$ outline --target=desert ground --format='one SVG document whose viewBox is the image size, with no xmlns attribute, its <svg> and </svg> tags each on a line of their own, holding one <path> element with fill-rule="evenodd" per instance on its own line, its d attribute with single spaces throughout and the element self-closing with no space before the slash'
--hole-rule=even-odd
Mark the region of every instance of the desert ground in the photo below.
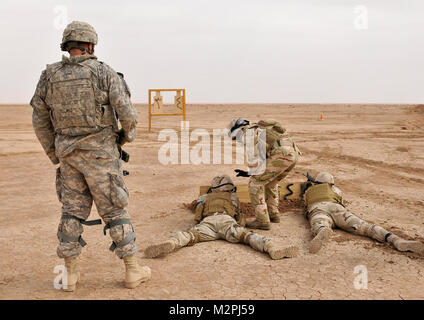
<svg viewBox="0 0 424 320">
<path fill-rule="evenodd" d="M 257 230 L 281 244 L 298 244 L 300 256 L 290 259 L 276 260 L 247 246 L 223 241 L 203 242 L 156 259 L 146 259 L 142 251 L 148 244 L 166 239 L 176 231 L 189 229 L 193 224 L 193 214 L 184 206 L 198 196 L 199 186 L 209 184 L 214 175 L 224 173 L 234 177 L 234 170 L 245 166 L 234 164 L 159 164 L 158 151 L 164 142 L 158 141 L 158 132 L 164 128 L 180 130 L 180 117 L 153 118 L 153 132 L 147 132 L 147 105 L 137 105 L 139 119 L 137 139 L 124 147 L 131 155 L 130 162 L 123 167 L 131 173 L 125 178 L 130 194 L 129 210 L 136 233 L 139 249 L 138 262 L 152 269 L 152 279 L 131 291 L 124 287 L 124 265 L 108 248 L 112 240 L 102 232 L 103 226 L 84 227 L 84 238 L 88 244 L 82 251 L 80 265 L 82 277 L 75 292 L 67 293 L 54 288 L 55 267 L 64 263 L 56 254 L 57 239 L 56 232 L 61 213 L 55 190 L 55 168 L 44 153 L 32 129 L 31 118 L 32 108 L 28 105 L 2 105 L 0 109 L 0 229 L 0 299 L 424 299 L 424 257 L 411 253 L 401 253 L 384 244 L 336 229 L 331 241 L 317 254 L 309 254 L 308 249 L 311 233 L 300 206 L 292 205 L 283 210 L 281 222 L 273 225 L 270 231 Z M 190 130 L 201 128 L 210 131 L 225 128 L 232 118 L 244 117 L 254 121 L 264 118 L 274 118 L 284 123 L 304 155 L 285 180 L 290 181 L 304 181 L 303 173 L 331 172 L 344 194 L 350 210 L 362 218 L 382 226 L 406 238 L 424 240 L 424 106 L 408 105 L 237 104 L 188 104 L 186 117 L 190 122 Z M 365 266 L 368 273 L 367 289 L 355 289 L 356 266 Z M 247 184 L 247 178 L 233 178 L 236 184 Z M 98 215 L 94 207 L 90 219 L 96 219 Z"/>
</svg>

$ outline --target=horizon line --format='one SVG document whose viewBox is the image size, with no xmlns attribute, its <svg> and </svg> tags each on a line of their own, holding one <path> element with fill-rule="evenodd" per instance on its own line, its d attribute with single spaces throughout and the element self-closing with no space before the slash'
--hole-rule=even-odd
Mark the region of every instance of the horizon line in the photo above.
<svg viewBox="0 0 424 320">
<path fill-rule="evenodd" d="M 268 104 L 285 104 L 283 105 L 291 104 L 295 105 L 314 104 L 326 104 L 330 105 L 347 104 L 358 105 L 362 104 L 371 105 L 383 105 L 381 104 L 390 105 L 419 105 L 424 104 L 424 102 L 187 102 L 186 105 L 191 105 L 195 104 L 206 105 L 220 104 L 224 105 L 237 104 L 259 104 L 263 105 Z M 30 105 L 30 102 L 0 102 L 0 105 Z M 132 104 L 136 104 L 140 105 L 141 104 L 148 105 L 148 102 L 132 102 Z M 173 105 L 173 103 L 164 103 L 164 105 Z"/>
</svg>

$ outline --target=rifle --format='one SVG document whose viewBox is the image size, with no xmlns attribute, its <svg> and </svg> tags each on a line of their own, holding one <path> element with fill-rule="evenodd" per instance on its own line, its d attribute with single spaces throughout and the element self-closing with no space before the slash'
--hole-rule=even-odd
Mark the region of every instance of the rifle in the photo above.
<svg viewBox="0 0 424 320">
<path fill-rule="evenodd" d="M 301 174 L 304 175 L 306 178 L 307 176 L 307 181 L 310 182 L 317 184 L 321 184 L 321 182 L 316 181 L 315 178 L 314 178 L 307 172 L 305 176 L 305 174 Z"/>
<path fill-rule="evenodd" d="M 300 193 L 300 198 L 302 198 L 308 188 L 312 186 L 312 182 L 314 184 L 320 184 L 321 182 L 316 181 L 315 178 L 313 178 L 308 172 L 305 174 L 301 174 L 304 175 L 306 178 L 307 176 L 307 181 L 301 184 Z"/>
</svg>

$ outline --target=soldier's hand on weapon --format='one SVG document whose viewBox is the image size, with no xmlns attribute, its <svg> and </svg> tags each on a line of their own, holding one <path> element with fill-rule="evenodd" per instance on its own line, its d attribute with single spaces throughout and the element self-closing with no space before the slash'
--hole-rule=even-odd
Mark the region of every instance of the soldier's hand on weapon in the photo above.
<svg viewBox="0 0 424 320">
<path fill-rule="evenodd" d="M 238 169 L 233 170 L 237 173 L 236 177 L 250 177 L 250 176 L 247 171 L 242 170 Z"/>
</svg>

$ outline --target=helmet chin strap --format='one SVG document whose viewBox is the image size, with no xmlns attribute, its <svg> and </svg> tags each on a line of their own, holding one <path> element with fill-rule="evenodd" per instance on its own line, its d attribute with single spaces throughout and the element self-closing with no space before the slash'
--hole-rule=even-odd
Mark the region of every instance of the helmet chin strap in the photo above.
<svg viewBox="0 0 424 320">
<path fill-rule="evenodd" d="M 232 185 L 233 187 L 233 189 L 229 192 L 235 192 L 237 191 L 237 187 L 232 183 L 225 183 L 214 187 L 211 187 L 209 188 L 207 193 L 213 192 L 211 191 L 214 189 L 216 189 L 226 185 Z"/>
<path fill-rule="evenodd" d="M 76 44 L 72 44 L 69 46 L 67 46 L 67 50 L 69 54 L 72 49 L 78 49 L 82 51 L 83 53 L 83 55 L 89 53 L 87 54 L 91 54 L 90 55 L 94 53 L 94 47 L 93 45 L 92 49 L 87 49 L 84 47 Z"/>
<path fill-rule="evenodd" d="M 83 55 L 88 54 L 92 55 L 95 52 L 93 51 L 95 50 L 91 49 L 92 50 L 81 47 L 75 47 L 68 50 L 68 52 L 69 54 L 71 50 L 74 49 L 78 49 L 82 51 L 84 53 L 82 53 Z"/>
</svg>

